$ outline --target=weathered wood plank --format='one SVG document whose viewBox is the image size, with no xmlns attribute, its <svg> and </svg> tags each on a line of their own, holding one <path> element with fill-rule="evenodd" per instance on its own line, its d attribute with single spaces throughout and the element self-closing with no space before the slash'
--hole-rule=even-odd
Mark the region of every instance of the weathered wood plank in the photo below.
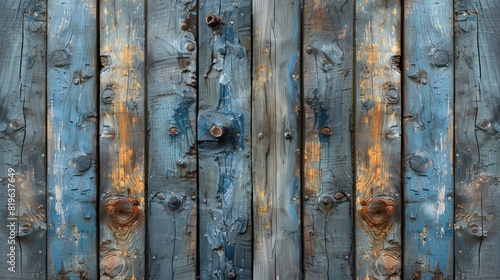
<svg viewBox="0 0 500 280">
<path fill-rule="evenodd" d="M 148 279 L 196 279 L 196 222 L 197 218 L 196 199 L 197 176 L 196 155 L 196 86 L 197 80 L 195 36 L 197 29 L 197 10 L 196 1 L 157 0 L 149 1 L 147 10 L 148 111 L 149 115 L 148 160 L 148 242 L 147 248 L 148 270 Z"/>
<path fill-rule="evenodd" d="M 452 15 L 453 4 L 451 0 L 441 1 L 427 0 L 423 1 L 406 1 L 404 9 L 404 77 L 404 149 L 403 153 L 404 165 L 405 224 L 404 235 L 405 260 L 404 279 L 453 279 L 453 115 L 453 48 Z M 396 99 L 398 92 L 388 91 L 388 98 Z"/>
<path fill-rule="evenodd" d="M 44 279 L 46 271 L 46 220 L 45 216 L 46 202 L 45 198 L 46 174 L 45 146 L 46 140 L 45 124 L 46 116 L 45 103 L 46 99 L 45 92 L 46 22 L 45 13 L 46 1 L 20 0 L 5 0 L 0 3 L 0 49 L 0 63 L 2 67 L 0 74 L 0 174 L 2 206 L 0 210 L 0 220 L 2 227 L 0 231 L 0 270 L 4 279 Z"/>
<path fill-rule="evenodd" d="M 456 54 L 455 75 L 456 93 L 455 114 L 456 122 L 455 131 L 456 135 L 455 142 L 456 151 L 455 168 L 455 230 L 456 277 L 462 279 L 496 279 L 500 273 L 500 268 L 496 257 L 500 248 L 500 224 L 497 206 L 500 196 L 500 192 L 497 185 L 500 179 L 500 156 L 498 136 L 500 129 L 500 24 L 500 2 L 493 0 L 455 0 L 455 18 Z"/>
<path fill-rule="evenodd" d="M 250 144 L 251 114 L 251 1 L 242 0 L 230 1 L 208 1 L 200 1 L 199 14 L 199 69 L 200 73 L 198 126 L 199 170 L 199 225 L 200 275 L 201 279 L 252 279 L 252 234 L 251 203 L 252 195 L 251 172 L 251 148 Z"/>
<path fill-rule="evenodd" d="M 352 123 L 353 85 L 353 48 L 354 8 L 353 1 L 337 0 L 320 1 L 306 0 L 304 4 L 303 41 L 303 78 L 305 98 L 304 157 L 304 211 L 303 215 L 304 265 L 304 275 L 306 279 L 352 279 L 354 269 L 352 196 L 353 190 L 352 143 L 351 127 Z"/>
<path fill-rule="evenodd" d="M 48 228 L 47 251 L 47 279 L 76 278 L 97 279 L 97 247 L 96 198 L 97 194 L 96 181 L 96 162 L 97 92 L 97 38 L 96 1 L 83 2 L 79 0 L 63 1 L 54 0 L 48 2 L 49 19 L 48 26 L 47 96 L 48 100 L 47 115 L 48 148 L 47 152 L 48 166 L 47 183 L 48 187 L 47 214 Z"/>
<path fill-rule="evenodd" d="M 300 225 L 301 215 L 300 207 L 301 183 L 300 172 L 301 142 L 300 125 L 301 121 L 300 108 L 301 99 L 300 88 L 300 16 L 301 2 L 297 0 L 255 0 L 253 4 L 253 14 L 258 16 L 253 17 L 253 62 L 252 143 L 254 238 L 254 266 L 253 271 L 255 279 L 297 279 L 301 277 L 301 230 Z"/>
<path fill-rule="evenodd" d="M 401 1 L 369 0 L 356 2 L 356 60 L 355 71 L 356 103 L 355 147 L 356 169 L 356 258 L 357 265 L 356 274 L 358 278 L 398 279 L 401 271 L 401 201 L 400 197 L 401 171 L 401 105 L 392 101 L 391 95 L 401 93 L 399 62 L 400 64 Z"/>
<path fill-rule="evenodd" d="M 145 24 L 144 15 L 144 1 L 104 0 L 100 2 L 100 52 L 101 56 L 100 89 L 100 141 L 100 239 L 99 250 L 101 279 L 117 278 L 140 279 L 145 278 L 145 222 L 144 179 L 145 119 L 144 90 L 145 86 L 144 57 Z"/>
</svg>

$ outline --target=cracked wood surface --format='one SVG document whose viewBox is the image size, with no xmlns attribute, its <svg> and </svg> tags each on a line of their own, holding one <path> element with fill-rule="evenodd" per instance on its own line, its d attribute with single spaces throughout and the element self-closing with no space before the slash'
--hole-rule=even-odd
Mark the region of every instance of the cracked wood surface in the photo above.
<svg viewBox="0 0 500 280">
<path fill-rule="evenodd" d="M 146 135 L 145 124 L 145 52 L 145 34 L 144 1 L 138 0 L 132 2 L 123 0 L 102 0 L 100 4 L 100 60 L 101 64 L 100 75 L 99 145 L 100 179 L 100 217 L 99 263 L 101 279 L 141 279 L 145 277 L 145 196 L 144 160 Z"/>
<path fill-rule="evenodd" d="M 406 1 L 404 9 L 404 28 L 405 32 L 403 68 L 404 82 L 404 148 L 403 152 L 405 212 L 404 244 L 405 252 L 413 252 L 404 256 L 404 279 L 453 279 L 453 128 L 453 103 L 454 99 L 453 82 L 453 69 L 452 0 L 438 2 L 431 0 L 425 1 Z"/>
<path fill-rule="evenodd" d="M 157 0 L 148 2 L 147 10 L 147 39 L 148 51 L 147 55 L 148 93 L 148 175 L 148 242 L 147 247 L 148 279 L 196 279 L 196 272 L 197 209 L 196 204 L 197 179 L 196 136 L 196 94 L 197 76 L 196 51 L 197 15 L 196 1 Z"/>
<path fill-rule="evenodd" d="M 242 0 L 232 1 L 211 1 L 200 1 L 199 12 L 199 89 L 198 125 L 199 172 L 199 240 L 200 274 L 201 279 L 252 279 L 252 220 L 251 205 L 252 193 L 250 132 L 251 128 L 251 55 L 252 51 L 251 40 L 251 1 Z"/>
<path fill-rule="evenodd" d="M 11 279 L 44 279 L 46 275 L 46 163 L 45 155 L 46 133 L 45 123 L 46 119 L 45 73 L 46 43 L 46 1 L 35 0 L 5 0 L 0 3 L 0 35 L 0 62 L 2 66 L 0 73 L 0 173 L 0 197 L 2 201 L 0 209 L 1 228 L 0 233 L 0 268 L 2 275 Z M 8 198 L 14 199 L 15 208 L 10 208 Z M 10 258 L 15 254 L 14 261 Z M 13 222 L 12 229 L 8 227 Z M 13 261 L 12 265 L 6 261 Z"/>
<path fill-rule="evenodd" d="M 400 53 L 401 45 L 401 1 L 369 0 L 356 2 L 355 38 L 356 42 L 355 81 L 356 102 L 355 135 L 355 161 L 356 205 L 355 209 L 356 239 L 356 277 L 361 278 L 390 279 L 399 279 L 401 271 L 401 153 L 401 104 L 390 99 L 392 92 L 401 93 Z"/>
<path fill-rule="evenodd" d="M 304 278 L 309 279 L 352 279 L 354 270 L 353 223 L 352 203 L 354 197 L 353 189 L 352 142 L 353 86 L 353 54 L 354 2 L 349 0 L 337 0 L 321 1 L 305 0 L 304 5 L 303 42 L 302 50 L 303 58 L 303 75 L 305 107 L 304 146 L 304 157 L 303 230 Z"/>
<path fill-rule="evenodd" d="M 455 66 L 456 102 L 455 144 L 456 150 L 455 171 L 455 270 L 456 278 L 465 279 L 497 279 L 500 271 L 496 257 L 500 248 L 500 221 L 496 204 L 500 199 L 498 184 L 500 177 L 500 157 L 498 135 L 500 128 L 500 61 L 499 56 L 500 34 L 500 20 L 499 16 L 500 2 L 493 0 L 455 0 L 455 32 L 456 62 Z"/>
<path fill-rule="evenodd" d="M 253 44 L 252 133 L 253 200 L 254 228 L 254 264 L 253 271 L 255 279 L 297 279 L 301 277 L 301 213 L 300 209 L 301 191 L 300 163 L 301 153 L 301 131 L 300 54 L 300 16 L 301 2 L 296 0 L 255 0 L 253 6 L 253 24 Z"/>
<path fill-rule="evenodd" d="M 47 279 L 74 278 L 82 278 L 97 279 L 97 212 L 96 141 L 98 112 L 96 107 L 98 70 L 97 65 L 97 28 L 96 1 L 90 1 L 85 3 L 79 0 L 63 1 L 49 1 L 48 9 L 51 13 L 48 23 L 47 97 L 49 101 L 47 109 L 48 121 L 47 125 L 48 143 L 47 157 L 48 161 L 48 196 L 47 205 L 48 235 L 48 244 Z"/>
</svg>

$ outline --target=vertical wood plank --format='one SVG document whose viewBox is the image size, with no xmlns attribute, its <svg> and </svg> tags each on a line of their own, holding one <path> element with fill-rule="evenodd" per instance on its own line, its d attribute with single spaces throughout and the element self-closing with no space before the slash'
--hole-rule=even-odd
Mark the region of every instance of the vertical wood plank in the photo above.
<svg viewBox="0 0 500 280">
<path fill-rule="evenodd" d="M 496 257 L 500 248 L 500 224 L 497 204 L 500 199 L 498 184 L 500 180 L 500 157 L 498 135 L 500 128 L 500 61 L 499 57 L 500 35 L 500 20 L 499 16 L 500 2 L 492 0 L 455 0 L 455 42 L 456 54 L 455 75 L 456 92 L 455 115 L 456 121 L 455 130 L 456 136 L 455 146 L 456 150 L 455 167 L 455 230 L 456 277 L 462 279 L 496 279 L 500 273 L 500 268 Z"/>
<path fill-rule="evenodd" d="M 356 165 L 356 259 L 357 265 L 356 278 L 399 279 L 401 270 L 401 200 L 400 196 L 401 172 L 401 105 L 391 101 L 390 95 L 401 92 L 400 75 L 400 48 L 401 8 L 400 1 L 369 0 L 356 2 L 356 72 L 355 76 L 356 98 L 355 151 Z"/>
<path fill-rule="evenodd" d="M 46 175 L 45 145 L 46 141 L 45 123 L 46 117 L 45 103 L 46 99 L 45 92 L 46 24 L 45 1 L 7 0 L 0 3 L 0 44 L 1 48 L 0 59 L 1 68 L 0 75 L 0 174 L 2 207 L 0 207 L 0 220 L 2 227 L 0 231 L 0 249 L 1 255 L 0 270 L 4 279 L 44 279 L 46 271 L 46 219 L 45 215 L 46 203 L 45 197 Z"/>
<path fill-rule="evenodd" d="M 140 279 L 145 278 L 145 228 L 144 173 L 145 115 L 144 88 L 145 84 L 144 61 L 145 22 L 144 17 L 144 1 L 104 0 L 100 2 L 100 59 L 101 63 L 100 82 L 100 141 L 100 242 L 99 247 L 101 279 L 121 278 Z"/>
<path fill-rule="evenodd" d="M 97 86 L 98 73 L 96 68 L 97 38 L 96 1 L 83 2 L 79 0 L 65 1 L 53 0 L 48 3 L 49 18 L 48 25 L 47 97 L 49 101 L 47 109 L 48 156 L 48 195 L 47 206 L 48 234 L 47 246 L 48 256 L 47 279 L 67 279 L 82 278 L 97 279 L 97 249 L 96 198 L 97 194 L 96 183 L 96 168 Z"/>
<path fill-rule="evenodd" d="M 299 279 L 302 275 L 301 269 L 300 186 L 301 188 L 300 167 L 301 148 L 300 125 L 301 96 L 300 91 L 300 16 L 301 2 L 297 0 L 255 0 L 253 4 L 253 14 L 258 16 L 253 17 L 253 56 L 252 149 L 254 220 L 254 266 L 253 271 L 255 279 Z"/>
<path fill-rule="evenodd" d="M 201 279 L 252 279 L 252 234 L 251 201 L 252 197 L 250 132 L 251 128 L 251 11 L 251 1 L 242 0 L 230 1 L 208 1 L 200 1 L 199 14 L 199 69 L 200 73 L 198 125 L 199 172 L 199 225 L 200 275 Z"/>
<path fill-rule="evenodd" d="M 453 279 L 453 273 L 453 112 L 453 62 L 452 1 L 426 1 L 406 1 L 404 9 L 405 18 L 404 25 L 404 122 L 404 167 L 405 223 L 404 236 L 405 260 L 404 279 Z M 388 98 L 395 98 L 396 92 L 389 92 Z"/>
<path fill-rule="evenodd" d="M 306 0 L 304 4 L 303 43 L 303 76 L 305 100 L 304 155 L 304 223 L 303 227 L 304 253 L 304 275 L 306 279 L 352 279 L 354 270 L 353 251 L 353 210 L 352 200 L 353 188 L 352 143 L 351 131 L 353 108 L 353 50 L 354 6 L 353 1 L 338 0 L 320 1 Z"/>
<path fill-rule="evenodd" d="M 148 268 L 148 279 L 196 279 L 196 222 L 197 218 L 196 199 L 196 113 L 196 87 L 197 79 L 195 38 L 197 27 L 197 1 L 156 0 L 148 2 L 147 12 L 148 110 L 149 115 L 148 162 Z"/>
</svg>

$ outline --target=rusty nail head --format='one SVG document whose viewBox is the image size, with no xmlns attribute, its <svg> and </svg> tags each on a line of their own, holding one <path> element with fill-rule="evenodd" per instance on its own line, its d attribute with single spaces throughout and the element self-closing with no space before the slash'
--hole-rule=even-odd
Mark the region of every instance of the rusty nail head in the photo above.
<svg viewBox="0 0 500 280">
<path fill-rule="evenodd" d="M 169 133 L 173 135 L 177 135 L 179 132 L 178 128 L 176 127 L 172 127 L 169 129 Z"/>
<path fill-rule="evenodd" d="M 190 51 L 194 51 L 195 49 L 195 45 L 193 43 L 189 43 L 187 46 L 187 50 Z"/>
<path fill-rule="evenodd" d="M 292 138 L 292 134 L 289 132 L 285 132 L 284 137 L 287 139 L 291 139 Z"/>
<path fill-rule="evenodd" d="M 183 30 L 187 30 L 188 26 L 184 21 L 182 24 L 181 22 L 180 28 Z"/>
<path fill-rule="evenodd" d="M 340 200 L 346 196 L 344 194 L 339 192 L 340 193 L 336 193 L 334 196 L 334 197 L 336 200 Z"/>
<path fill-rule="evenodd" d="M 210 131 L 213 136 L 217 138 L 221 137 L 223 133 L 223 129 L 220 127 L 216 125 L 213 125 L 210 130 Z"/>
<path fill-rule="evenodd" d="M 228 272 L 227 277 L 230 279 L 235 279 L 236 277 L 235 273 L 233 272 Z"/>
<path fill-rule="evenodd" d="M 191 196 L 192 201 L 193 200 L 196 200 L 196 196 L 192 195 L 194 196 Z"/>
<path fill-rule="evenodd" d="M 307 47 L 306 50 L 307 53 L 310 54 L 313 52 L 312 48 L 311 47 Z"/>
<path fill-rule="evenodd" d="M 218 25 L 220 22 L 220 18 L 217 16 L 213 14 L 210 14 L 206 16 L 206 24 L 210 26 L 210 27 L 214 27 Z"/>
<path fill-rule="evenodd" d="M 327 135 L 330 134 L 331 130 L 329 127 L 326 127 L 322 128 L 321 132 L 323 135 Z"/>
<path fill-rule="evenodd" d="M 258 136 L 259 139 L 263 139 L 264 138 L 264 134 L 263 133 L 259 133 Z"/>
</svg>

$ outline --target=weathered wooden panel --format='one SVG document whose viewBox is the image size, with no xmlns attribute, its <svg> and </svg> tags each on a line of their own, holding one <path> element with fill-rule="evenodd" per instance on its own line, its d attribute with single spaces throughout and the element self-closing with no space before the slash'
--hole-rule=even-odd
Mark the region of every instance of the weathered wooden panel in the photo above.
<svg viewBox="0 0 500 280">
<path fill-rule="evenodd" d="M 196 279 L 196 221 L 197 217 L 196 200 L 196 109 L 196 89 L 197 79 L 195 38 L 197 21 L 196 1 L 149 0 L 147 16 L 148 25 L 147 36 L 148 51 L 147 55 L 149 132 L 148 145 L 148 239 L 147 254 L 149 279 Z"/>
<path fill-rule="evenodd" d="M 500 248 L 500 223 L 497 204 L 500 199 L 498 184 L 500 180 L 500 157 L 498 135 L 500 128 L 500 16 L 499 18 L 500 2 L 493 0 L 455 0 L 456 69 L 456 101 L 455 106 L 456 110 L 455 143 L 456 150 L 455 169 L 456 204 L 455 209 L 455 235 L 456 277 L 462 279 L 497 279 L 500 272 L 497 255 Z"/>
<path fill-rule="evenodd" d="M 0 63 L 2 67 L 0 75 L 0 181 L 2 186 L 0 190 L 1 205 L 0 210 L 0 251 L 1 255 L 0 270 L 4 279 L 44 279 L 46 270 L 46 244 L 45 191 L 46 181 L 45 138 L 46 134 L 45 129 L 46 112 L 45 107 L 45 59 L 46 55 L 45 42 L 46 26 L 45 1 L 5 0 L 0 3 L 0 50 Z"/>
<path fill-rule="evenodd" d="M 356 168 L 356 256 L 357 268 L 356 274 L 358 278 L 393 279 L 399 278 L 401 267 L 401 200 L 400 196 L 401 180 L 401 102 L 394 102 L 394 97 L 400 94 L 401 90 L 399 65 L 400 61 L 401 1 L 370 0 L 356 2 L 356 66 L 355 70 L 356 104 L 355 148 Z"/>
<path fill-rule="evenodd" d="M 101 63 L 100 82 L 100 114 L 99 118 L 100 140 L 100 240 L 99 249 L 101 278 L 107 279 L 116 278 L 142 279 L 145 274 L 145 212 L 144 189 L 145 117 L 144 90 L 145 86 L 144 59 L 145 24 L 144 19 L 144 1 L 105 0 L 100 2 L 100 59 Z"/>
<path fill-rule="evenodd" d="M 48 1 L 49 12 L 48 25 L 47 97 L 49 101 L 47 109 L 48 119 L 47 127 L 48 139 L 48 173 L 47 177 L 48 191 L 47 209 L 48 231 L 47 250 L 48 257 L 47 279 L 76 278 L 84 278 L 97 279 L 97 259 L 96 194 L 96 142 L 97 110 L 96 106 L 97 78 L 97 38 L 96 1 L 85 2 L 78 0 L 70 1 Z"/>
<path fill-rule="evenodd" d="M 304 157 L 304 209 L 303 217 L 304 263 L 304 275 L 306 279 L 351 279 L 354 271 L 353 248 L 353 217 L 352 213 L 353 181 L 351 124 L 352 120 L 353 88 L 353 48 L 354 8 L 353 1 L 337 0 L 321 1 L 305 0 L 304 5 L 303 40 L 303 76 L 305 98 Z"/>
<path fill-rule="evenodd" d="M 252 137 L 254 240 L 254 266 L 253 271 L 255 279 L 296 279 L 301 277 L 301 233 L 300 222 L 301 218 L 300 203 L 301 188 L 300 167 L 301 148 L 300 119 L 301 102 L 300 85 L 300 16 L 301 2 L 296 0 L 255 0 L 253 4 L 253 18 L 253 50 Z"/>
<path fill-rule="evenodd" d="M 405 1 L 404 42 L 404 139 L 404 149 L 403 153 L 404 167 L 405 223 L 404 236 L 405 260 L 404 279 L 453 279 L 453 273 L 453 158 L 453 70 L 452 1 L 425 1 Z M 387 98 L 399 103 L 397 91 L 389 91 Z"/>
<path fill-rule="evenodd" d="M 252 279 L 252 236 L 251 201 L 252 197 L 250 145 L 251 113 L 251 1 L 244 0 L 230 1 L 208 1 L 200 1 L 199 17 L 199 69 L 200 73 L 199 90 L 198 133 L 199 163 L 199 225 L 200 275 L 201 279 Z"/>
</svg>

